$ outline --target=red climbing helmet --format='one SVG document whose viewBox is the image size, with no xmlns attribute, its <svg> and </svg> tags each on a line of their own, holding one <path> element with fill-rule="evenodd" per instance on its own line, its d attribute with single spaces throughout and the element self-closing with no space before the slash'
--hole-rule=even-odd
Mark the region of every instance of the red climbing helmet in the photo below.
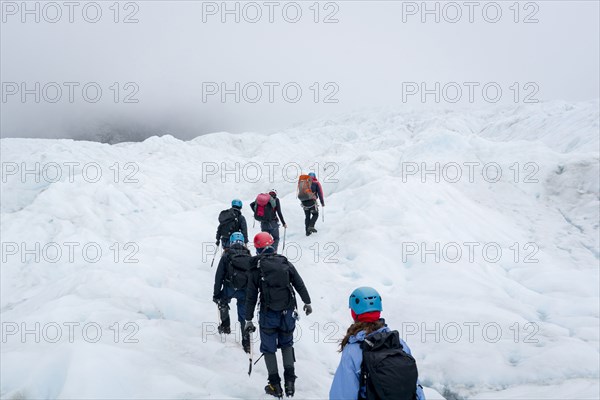
<svg viewBox="0 0 600 400">
<path fill-rule="evenodd" d="M 261 232 L 257 234 L 256 234 L 254 238 L 254 247 L 257 249 L 261 249 L 270 246 L 274 243 L 274 240 L 272 236 L 267 232 Z"/>
</svg>

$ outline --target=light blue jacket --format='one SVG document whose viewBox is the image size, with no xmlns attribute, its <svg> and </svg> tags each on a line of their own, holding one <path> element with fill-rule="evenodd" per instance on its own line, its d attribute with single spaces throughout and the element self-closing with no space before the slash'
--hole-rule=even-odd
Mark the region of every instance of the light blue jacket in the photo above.
<svg viewBox="0 0 600 400">
<path fill-rule="evenodd" d="M 365 338 L 375 333 L 374 332 L 366 336 L 364 331 L 360 331 L 355 335 L 350 337 L 348 343 L 342 352 L 340 363 L 336 371 L 329 394 L 329 400 L 356 400 L 358 399 L 361 369 L 362 360 L 363 360 L 362 350 L 359 345 Z M 422 388 L 417 381 L 417 400 L 426 400 Z M 412 355 L 409 346 L 401 339 L 399 340 L 402 345 L 405 352 Z M 389 332 L 390 330 L 386 325 L 375 332 Z M 364 393 L 365 387 L 360 389 Z"/>
</svg>

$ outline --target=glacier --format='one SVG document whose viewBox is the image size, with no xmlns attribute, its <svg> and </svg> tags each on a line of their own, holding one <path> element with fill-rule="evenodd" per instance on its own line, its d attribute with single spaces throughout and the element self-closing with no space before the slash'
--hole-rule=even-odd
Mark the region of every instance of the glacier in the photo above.
<svg viewBox="0 0 600 400">
<path fill-rule="evenodd" d="M 320 119 L 273 132 L 213 133 L 184 142 L 168 135 L 134 143 L 107 144 L 63 139 L 1 139 L 2 176 L 1 217 L 2 255 L 0 304 L 2 325 L 0 396 L 5 399 L 151 399 L 261 399 L 267 373 L 261 359 L 248 379 L 248 361 L 235 334 L 222 339 L 216 332 L 216 308 L 211 300 L 215 268 L 211 268 L 218 214 L 234 198 L 242 199 L 251 237 L 257 232 L 248 205 L 258 193 L 277 187 L 288 226 L 285 252 L 301 273 L 313 298 L 314 313 L 298 322 L 296 345 L 297 399 L 326 399 L 338 360 L 337 343 L 351 322 L 346 298 L 356 286 L 373 286 L 383 295 L 383 315 L 391 328 L 400 330 L 418 361 L 420 378 L 429 399 L 597 399 L 600 393 L 599 156 L 599 105 L 598 100 L 578 103 L 554 102 L 473 110 L 374 109 Z M 306 237 L 294 182 L 297 172 L 314 169 L 323 184 L 327 204 L 316 235 Z"/>
</svg>

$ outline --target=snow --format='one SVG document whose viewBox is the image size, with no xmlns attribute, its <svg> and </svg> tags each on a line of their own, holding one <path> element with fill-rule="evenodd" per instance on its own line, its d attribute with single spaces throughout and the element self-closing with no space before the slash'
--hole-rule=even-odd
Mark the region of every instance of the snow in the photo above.
<svg viewBox="0 0 600 400">
<path fill-rule="evenodd" d="M 2 248 L 1 289 L 2 348 L 0 396 L 7 399 L 36 398 L 94 399 L 127 398 L 192 398 L 237 399 L 261 398 L 267 375 L 261 359 L 248 379 L 248 360 L 233 334 L 223 340 L 216 332 L 216 308 L 211 301 L 214 270 L 210 268 L 218 212 L 233 198 L 242 198 L 252 237 L 256 232 L 247 206 L 258 192 L 278 187 L 288 228 L 286 250 L 304 278 L 312 297 L 314 313 L 299 320 L 296 336 L 297 397 L 301 399 L 325 399 L 338 361 L 337 342 L 350 324 L 347 297 L 355 287 L 369 285 L 381 291 L 387 323 L 403 335 L 417 359 L 427 398 L 470 399 L 599 398 L 599 373 L 599 102 L 569 104 L 558 102 L 470 111 L 377 110 L 318 120 L 273 133 L 213 133 L 185 143 L 170 136 L 153 137 L 143 142 L 113 145 L 67 140 L 2 139 Z M 303 235 L 303 214 L 295 198 L 296 165 L 307 171 L 316 164 L 326 194 L 325 222 L 319 219 L 316 236 Z M 438 162 L 447 175 L 421 175 L 422 165 L 432 170 Z M 462 178 L 453 184 L 450 165 L 461 166 Z M 55 180 L 48 163 L 57 163 L 63 176 Z M 415 250 L 434 249 L 437 242 L 441 248 L 437 255 Z M 103 256 L 95 263 L 93 250 L 100 248 Z M 70 260 L 68 243 L 78 243 Z M 503 174 L 494 182 L 496 164 Z M 84 258 L 82 247 L 94 243 Z M 95 181 L 95 164 L 103 174 Z M 21 177 L 24 166 L 35 171 Z M 497 248 L 503 252 L 499 260 L 493 260 Z M 263 175 L 255 180 L 257 164 Z M 469 164 L 475 169 L 469 180 Z"/>
</svg>

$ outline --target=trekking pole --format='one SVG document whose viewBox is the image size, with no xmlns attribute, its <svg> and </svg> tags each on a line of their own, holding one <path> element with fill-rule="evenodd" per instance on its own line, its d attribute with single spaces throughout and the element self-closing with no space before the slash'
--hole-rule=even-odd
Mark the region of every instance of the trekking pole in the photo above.
<svg viewBox="0 0 600 400">
<path fill-rule="evenodd" d="M 324 213 L 325 215 L 324 209 L 324 205 L 322 208 L 322 222 L 324 222 Z"/>
<path fill-rule="evenodd" d="M 283 246 L 282 251 L 285 250 L 286 234 L 287 228 L 284 227 L 284 233 L 283 242 Z"/>
<path fill-rule="evenodd" d="M 219 246 L 217 246 L 215 250 L 211 264 L 211 267 L 212 269 L 216 256 Z"/>
<path fill-rule="evenodd" d="M 259 357 L 255 362 L 254 360 L 254 365 L 256 365 L 264 355 L 264 353 L 261 353 L 261 355 Z"/>
</svg>

